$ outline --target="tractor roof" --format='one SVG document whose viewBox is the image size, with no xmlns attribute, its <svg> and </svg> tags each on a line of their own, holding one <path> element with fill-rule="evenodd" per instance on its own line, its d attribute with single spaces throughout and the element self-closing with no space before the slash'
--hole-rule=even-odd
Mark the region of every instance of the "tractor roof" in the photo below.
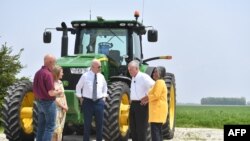
<svg viewBox="0 0 250 141">
<path fill-rule="evenodd" d="M 100 17 L 98 17 L 97 20 L 91 20 L 73 21 L 71 22 L 72 26 L 72 27 L 77 28 L 140 28 L 145 29 L 145 26 L 138 22 L 139 21 L 133 20 L 105 20 Z"/>
</svg>

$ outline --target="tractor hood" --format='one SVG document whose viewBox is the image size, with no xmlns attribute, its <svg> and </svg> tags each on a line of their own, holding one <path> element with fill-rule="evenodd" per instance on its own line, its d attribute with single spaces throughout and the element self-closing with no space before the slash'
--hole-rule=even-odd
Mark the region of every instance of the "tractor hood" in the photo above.
<svg viewBox="0 0 250 141">
<path fill-rule="evenodd" d="M 102 54 L 81 54 L 77 55 L 69 56 L 62 57 L 57 60 L 57 64 L 61 66 L 63 68 L 63 72 L 64 74 L 62 79 L 64 86 L 65 89 L 68 90 L 75 90 L 76 85 L 82 74 L 88 71 L 93 59 L 95 59 L 95 58 L 100 60 L 102 64 L 105 64 L 108 60 L 106 56 Z"/>
<path fill-rule="evenodd" d="M 57 64 L 64 68 L 86 68 L 90 66 L 93 59 L 95 58 L 101 60 L 99 61 L 107 60 L 107 57 L 105 55 L 101 54 L 86 54 L 84 55 L 79 55 L 67 56 L 60 58 L 57 60 Z"/>
</svg>

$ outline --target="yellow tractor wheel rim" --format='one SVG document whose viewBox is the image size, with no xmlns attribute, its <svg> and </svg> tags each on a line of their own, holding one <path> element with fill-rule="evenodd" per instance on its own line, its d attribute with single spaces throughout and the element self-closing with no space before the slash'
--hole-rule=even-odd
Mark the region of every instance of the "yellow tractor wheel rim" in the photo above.
<svg viewBox="0 0 250 141">
<path fill-rule="evenodd" d="M 169 113 L 170 111 L 169 116 L 170 120 L 169 118 L 170 125 L 169 123 L 170 129 L 173 129 L 174 125 L 175 113 L 175 105 L 176 107 L 175 101 L 176 103 L 175 98 L 175 92 L 173 84 L 172 83 L 170 90 L 170 102 L 168 103 L 170 103 L 169 107 L 170 105 Z"/>
<path fill-rule="evenodd" d="M 129 128 L 129 112 L 130 104 L 128 94 L 124 93 L 125 94 L 122 94 L 120 106 L 119 115 L 119 124 L 120 132 L 123 137 L 126 136 Z"/>
<path fill-rule="evenodd" d="M 20 112 L 20 120 L 21 126 L 23 130 L 26 134 L 31 134 L 33 131 L 33 110 L 34 94 L 32 92 L 28 92 L 24 97 L 21 105 Z"/>
</svg>

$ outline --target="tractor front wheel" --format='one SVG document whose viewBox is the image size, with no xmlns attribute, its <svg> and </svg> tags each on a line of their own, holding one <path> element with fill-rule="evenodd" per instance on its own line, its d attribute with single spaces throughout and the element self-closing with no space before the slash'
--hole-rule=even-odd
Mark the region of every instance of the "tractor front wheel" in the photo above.
<svg viewBox="0 0 250 141">
<path fill-rule="evenodd" d="M 107 97 L 106 102 L 104 114 L 104 124 L 103 135 L 105 140 L 112 141 L 122 140 L 123 141 L 128 140 L 129 134 L 129 120 L 128 122 L 129 116 L 130 99 L 129 95 L 130 91 L 128 84 L 125 83 L 120 81 L 119 81 L 111 83 L 108 87 L 108 92 L 109 96 Z"/>
</svg>

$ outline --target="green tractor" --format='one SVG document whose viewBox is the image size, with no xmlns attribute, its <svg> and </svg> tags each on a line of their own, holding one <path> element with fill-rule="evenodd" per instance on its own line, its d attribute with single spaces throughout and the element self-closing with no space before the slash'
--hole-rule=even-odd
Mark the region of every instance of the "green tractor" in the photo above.
<svg viewBox="0 0 250 141">
<path fill-rule="evenodd" d="M 152 60 L 161 59 L 170 59 L 170 56 L 162 56 L 145 59 L 143 59 L 142 44 L 142 36 L 147 33 L 148 42 L 157 42 L 157 31 L 149 27 L 145 26 L 137 20 L 139 16 L 138 13 L 135 13 L 135 20 L 105 20 L 99 16 L 96 20 L 72 21 L 72 27 L 68 27 L 63 21 L 60 27 L 54 28 L 58 31 L 62 31 L 62 38 L 61 57 L 57 61 L 58 65 L 62 66 L 64 73 L 63 82 L 65 89 L 65 93 L 69 107 L 69 111 L 67 113 L 65 126 L 63 134 L 83 134 L 83 114 L 82 114 L 79 101 L 75 95 L 75 87 L 81 75 L 89 69 L 92 60 L 95 58 L 100 60 L 102 64 L 101 71 L 105 77 L 108 83 L 108 96 L 106 100 L 104 120 L 103 138 L 108 141 L 127 140 L 129 137 L 129 121 L 130 95 L 130 86 L 131 78 L 126 67 L 130 61 L 135 59 L 140 62 L 140 70 L 151 76 L 154 67 L 149 66 L 147 62 Z M 3 103 L 2 118 L 5 133 L 7 138 L 12 141 L 33 140 L 36 132 L 37 116 L 37 108 L 32 89 L 32 82 L 28 81 L 20 81 L 8 88 L 8 94 L 5 98 Z M 165 80 L 168 90 L 167 96 L 168 98 L 168 115 L 165 123 L 163 127 L 163 137 L 166 139 L 172 139 L 174 135 L 175 127 L 176 94 L 174 74 L 166 72 Z M 75 43 L 73 55 L 68 55 L 68 33 L 71 33 L 75 38 Z M 45 30 L 43 39 L 45 43 L 51 43 L 51 31 Z M 93 130 L 95 130 L 95 124 L 93 121 Z M 150 139 L 150 134 L 148 134 L 148 139 Z"/>
</svg>

